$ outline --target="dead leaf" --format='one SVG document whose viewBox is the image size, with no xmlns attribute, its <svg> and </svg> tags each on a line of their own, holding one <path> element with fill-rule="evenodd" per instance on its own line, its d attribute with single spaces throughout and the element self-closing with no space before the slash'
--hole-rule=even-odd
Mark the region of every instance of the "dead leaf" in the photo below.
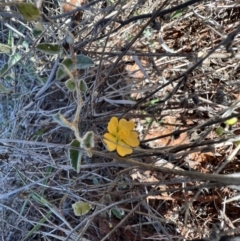
<svg viewBox="0 0 240 241">
<path fill-rule="evenodd" d="M 40 9 L 42 5 L 43 1 L 44 0 L 34 0 L 34 3 L 37 8 Z"/>
<path fill-rule="evenodd" d="M 85 4 L 86 1 L 84 0 L 67 0 L 61 4 L 62 6 L 63 11 L 65 12 L 69 12 L 76 9 L 76 8 L 81 6 Z"/>
</svg>

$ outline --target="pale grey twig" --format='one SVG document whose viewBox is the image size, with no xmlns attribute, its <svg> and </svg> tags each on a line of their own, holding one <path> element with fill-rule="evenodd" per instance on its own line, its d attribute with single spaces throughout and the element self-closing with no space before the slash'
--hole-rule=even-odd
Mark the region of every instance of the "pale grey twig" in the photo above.
<svg viewBox="0 0 240 241">
<path fill-rule="evenodd" d="M 52 83 L 53 79 L 57 69 L 59 61 L 59 57 L 58 57 L 55 62 L 52 68 L 52 70 L 48 78 L 48 79 L 42 88 L 39 90 L 37 94 L 36 94 L 34 99 L 36 100 L 49 88 Z"/>
<path fill-rule="evenodd" d="M 26 185 L 22 187 L 9 192 L 1 195 L 0 197 L 0 201 L 2 199 L 6 199 L 12 195 L 20 192 L 25 191 L 29 188 L 37 184 L 38 184 L 43 181 L 49 178 L 49 176 L 48 176 L 44 178 L 43 178 L 31 183 Z"/>
<path fill-rule="evenodd" d="M 14 32 L 18 34 L 20 36 L 24 38 L 25 38 L 25 35 L 24 35 L 12 26 L 7 23 L 5 23 L 3 24 Z"/>
</svg>

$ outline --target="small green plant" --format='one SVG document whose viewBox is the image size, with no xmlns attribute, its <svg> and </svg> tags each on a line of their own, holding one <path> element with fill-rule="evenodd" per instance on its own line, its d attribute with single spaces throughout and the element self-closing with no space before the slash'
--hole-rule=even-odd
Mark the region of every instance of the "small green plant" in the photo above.
<svg viewBox="0 0 240 241">
<path fill-rule="evenodd" d="M 71 167 L 79 173 L 81 164 L 82 155 L 82 151 L 80 148 L 84 149 L 89 157 L 93 156 L 92 155 L 91 150 L 94 146 L 94 134 L 92 131 L 86 132 L 83 137 L 80 136 L 80 132 L 78 127 L 80 115 L 83 103 L 82 95 L 87 91 L 87 85 L 84 80 L 78 78 L 74 75 L 77 69 L 84 69 L 89 67 L 93 65 L 94 63 L 90 58 L 84 55 L 78 55 L 71 58 L 68 57 L 62 61 L 59 65 L 57 72 L 57 78 L 62 79 L 66 77 L 70 77 L 65 83 L 65 84 L 69 91 L 76 92 L 77 98 L 77 109 L 74 118 L 72 122 L 68 121 L 64 116 L 59 113 L 52 118 L 61 125 L 69 128 L 73 130 L 76 138 L 69 145 L 73 148 L 68 151 L 68 157 L 70 161 Z"/>
<path fill-rule="evenodd" d="M 174 12 L 171 16 L 171 18 L 172 20 L 181 16 L 187 8 L 184 8 L 180 9 Z"/>
<path fill-rule="evenodd" d="M 111 215 L 112 213 L 116 218 L 121 219 L 124 217 L 125 213 L 125 212 L 117 207 L 112 208 L 110 211 L 111 211 Z"/>
<path fill-rule="evenodd" d="M 91 58 L 88 57 L 84 55 L 81 54 L 79 55 L 74 56 L 75 61 L 70 57 L 65 58 L 60 65 L 57 71 L 57 72 L 56 76 L 58 80 L 61 80 L 67 77 L 67 76 L 72 77 L 70 73 L 74 71 L 75 70 L 85 69 L 92 66 L 94 63 Z"/>
<path fill-rule="evenodd" d="M 78 216 L 82 216 L 88 213 L 92 207 L 91 204 L 90 204 L 86 202 L 79 201 L 77 202 L 76 202 L 73 204 L 72 205 L 73 210 L 75 215 Z"/>
</svg>

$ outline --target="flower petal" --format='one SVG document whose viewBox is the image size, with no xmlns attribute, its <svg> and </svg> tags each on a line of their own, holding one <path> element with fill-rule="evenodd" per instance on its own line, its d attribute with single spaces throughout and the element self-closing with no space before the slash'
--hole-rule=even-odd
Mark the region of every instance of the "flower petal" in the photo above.
<svg viewBox="0 0 240 241">
<path fill-rule="evenodd" d="M 119 141 L 117 145 L 117 151 L 120 156 L 124 156 L 128 154 L 131 154 L 133 151 L 131 147 L 122 141 Z"/>
<path fill-rule="evenodd" d="M 112 117 L 109 122 L 108 124 L 108 128 L 107 128 L 110 134 L 114 135 L 116 136 L 118 129 L 118 118 L 116 117 Z"/>
<path fill-rule="evenodd" d="M 127 143 L 125 144 L 127 144 L 131 146 L 131 147 L 135 147 L 139 146 L 140 143 L 138 139 L 138 133 L 135 131 L 131 131 L 128 137 L 123 140 Z"/>
<path fill-rule="evenodd" d="M 127 121 L 127 120 L 123 118 L 124 119 L 120 119 L 119 124 L 119 130 L 124 130 L 122 129 L 128 130 L 130 131 L 134 129 L 135 125 L 133 121 Z"/>
<path fill-rule="evenodd" d="M 116 150 L 117 146 L 116 137 L 109 133 L 105 133 L 104 135 L 104 139 L 103 140 L 106 145 L 106 148 L 109 150 L 107 151 L 112 151 Z"/>
</svg>

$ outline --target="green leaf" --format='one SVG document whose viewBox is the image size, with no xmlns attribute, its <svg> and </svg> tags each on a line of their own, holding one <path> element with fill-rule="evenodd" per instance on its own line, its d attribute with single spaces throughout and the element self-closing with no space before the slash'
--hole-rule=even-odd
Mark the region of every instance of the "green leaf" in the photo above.
<svg viewBox="0 0 240 241">
<path fill-rule="evenodd" d="M 22 57 L 19 53 L 14 53 L 16 54 L 11 55 L 9 62 L 9 66 L 12 66 L 18 62 Z"/>
<path fill-rule="evenodd" d="M 9 31 L 8 38 L 8 43 L 7 43 L 10 48 L 12 45 L 12 31 Z"/>
<path fill-rule="evenodd" d="M 231 126 L 237 123 L 238 122 L 238 118 L 236 117 L 234 117 L 225 121 L 224 122 L 225 124 Z"/>
<path fill-rule="evenodd" d="M 40 34 L 41 36 L 42 31 L 43 33 L 44 28 L 42 22 L 38 22 L 34 28 L 33 31 L 33 35 L 36 39 Z"/>
<path fill-rule="evenodd" d="M 23 40 L 21 44 L 27 51 L 29 48 L 29 43 L 28 42 L 24 40 L 24 42 Z"/>
<path fill-rule="evenodd" d="M 68 75 L 62 66 L 59 66 L 56 74 L 56 78 L 59 80 L 61 80 L 66 77 L 68 76 Z M 73 68 L 73 63 L 72 59 L 68 58 L 67 58 L 63 60 L 62 63 L 64 65 L 71 71 Z"/>
<path fill-rule="evenodd" d="M 3 44 L 0 43 L 0 52 L 7 54 L 11 54 L 11 47 L 7 45 Z"/>
<path fill-rule="evenodd" d="M 94 185 L 98 185 L 99 184 L 99 180 L 98 179 L 94 177 L 92 180 Z"/>
<path fill-rule="evenodd" d="M 23 240 L 27 240 L 29 237 L 37 232 L 38 229 L 39 231 L 39 227 L 40 229 L 42 225 L 40 224 L 43 224 L 51 217 L 52 213 L 51 211 L 47 213 L 43 218 L 38 221 L 38 225 L 37 223 L 26 235 Z"/>
<path fill-rule="evenodd" d="M 89 131 L 87 132 L 86 132 L 82 139 L 81 147 L 87 150 L 88 150 L 94 147 L 94 135 L 93 131 Z"/>
<path fill-rule="evenodd" d="M 44 53 L 51 54 L 58 54 L 60 51 L 60 46 L 58 44 L 42 43 L 40 44 L 39 44 L 35 47 L 39 50 Z"/>
<path fill-rule="evenodd" d="M 73 204 L 72 205 L 73 210 L 75 215 L 77 216 L 81 216 L 87 214 L 92 207 L 91 204 L 90 204 L 86 202 L 78 201 L 80 202 L 77 202 Z"/>
<path fill-rule="evenodd" d="M 10 82 L 14 79 L 9 75 L 6 75 L 4 78 L 6 81 Z"/>
<path fill-rule="evenodd" d="M 152 106 L 159 102 L 161 99 L 159 98 L 155 99 L 154 99 L 146 103 L 146 106 Z"/>
<path fill-rule="evenodd" d="M 86 93 L 87 89 L 87 85 L 85 81 L 81 79 L 79 82 L 79 87 L 81 92 Z"/>
<path fill-rule="evenodd" d="M 65 85 L 68 89 L 70 91 L 74 91 L 76 87 L 76 86 L 75 82 L 71 79 L 68 79 L 65 83 Z"/>
<path fill-rule="evenodd" d="M 180 9 L 173 13 L 173 16 L 172 14 L 171 19 L 174 19 L 180 17 L 182 15 L 186 8 L 181 8 L 183 9 Z"/>
<path fill-rule="evenodd" d="M 76 66 L 75 64 L 71 58 L 67 58 L 63 60 L 61 64 L 65 65 L 69 71 L 73 71 L 77 69 L 84 69 L 89 67 L 93 65 L 94 63 L 90 58 L 84 55 L 77 55 L 76 58 Z M 68 74 L 64 69 L 63 66 L 59 66 L 57 71 L 56 78 L 59 80 L 61 80 L 69 75 Z"/>
<path fill-rule="evenodd" d="M 119 219 L 123 219 L 122 218 L 124 215 L 125 214 L 124 211 L 120 209 L 115 207 L 116 208 L 112 208 L 111 211 L 113 215 Z"/>
<path fill-rule="evenodd" d="M 76 150 L 70 149 L 68 151 L 68 157 L 70 161 L 72 168 L 77 171 L 78 174 L 80 171 L 81 160 L 82 156 L 82 152 L 80 150 Z M 73 140 L 70 144 L 71 147 L 75 147 L 79 148 L 80 146 L 80 145 L 79 141 L 75 139 L 76 140 Z"/>
<path fill-rule="evenodd" d="M 219 136 L 223 135 L 224 131 L 224 128 L 222 127 L 218 127 L 215 129 L 215 133 Z"/>
<path fill-rule="evenodd" d="M 67 77 L 67 74 L 66 74 L 61 66 L 59 66 L 57 70 L 56 75 L 57 80 L 61 80 L 66 77 Z"/>
<path fill-rule="evenodd" d="M 16 5 L 17 8 L 22 15 L 23 17 L 26 21 L 34 21 L 38 20 L 40 16 L 40 12 L 39 9 L 32 4 L 30 3 L 20 3 Z"/>
<path fill-rule="evenodd" d="M 62 69 L 63 70 L 65 74 L 68 74 L 66 75 L 72 79 L 74 79 L 74 77 L 72 73 L 68 67 L 61 63 L 59 64 Z"/>
<path fill-rule="evenodd" d="M 148 125 L 149 124 L 152 122 L 152 118 L 150 117 L 146 117 L 145 119 Z"/>
<path fill-rule="evenodd" d="M 73 62 L 71 58 L 67 58 L 63 60 L 62 64 L 64 64 L 68 69 L 72 70 L 73 68 Z"/>
<path fill-rule="evenodd" d="M 8 64 L 4 64 L 0 70 L 0 75 L 2 75 L 8 68 Z"/>
<path fill-rule="evenodd" d="M 89 67 L 93 65 L 94 65 L 94 63 L 92 59 L 86 56 L 81 54 L 82 55 L 77 55 L 76 58 L 76 63 L 77 69 L 84 69 Z"/>
<path fill-rule="evenodd" d="M 65 120 L 64 116 L 59 113 L 53 116 L 54 121 L 58 123 L 59 124 L 64 127 L 68 127 L 69 128 L 68 124 L 66 122 L 66 118 Z"/>
<path fill-rule="evenodd" d="M 0 83 L 0 93 L 3 94 L 7 94 L 11 92 L 12 91 L 6 88 Z"/>
<path fill-rule="evenodd" d="M 144 37 L 148 38 L 152 35 L 152 31 L 148 28 L 144 31 L 143 35 L 144 33 Z"/>
</svg>

